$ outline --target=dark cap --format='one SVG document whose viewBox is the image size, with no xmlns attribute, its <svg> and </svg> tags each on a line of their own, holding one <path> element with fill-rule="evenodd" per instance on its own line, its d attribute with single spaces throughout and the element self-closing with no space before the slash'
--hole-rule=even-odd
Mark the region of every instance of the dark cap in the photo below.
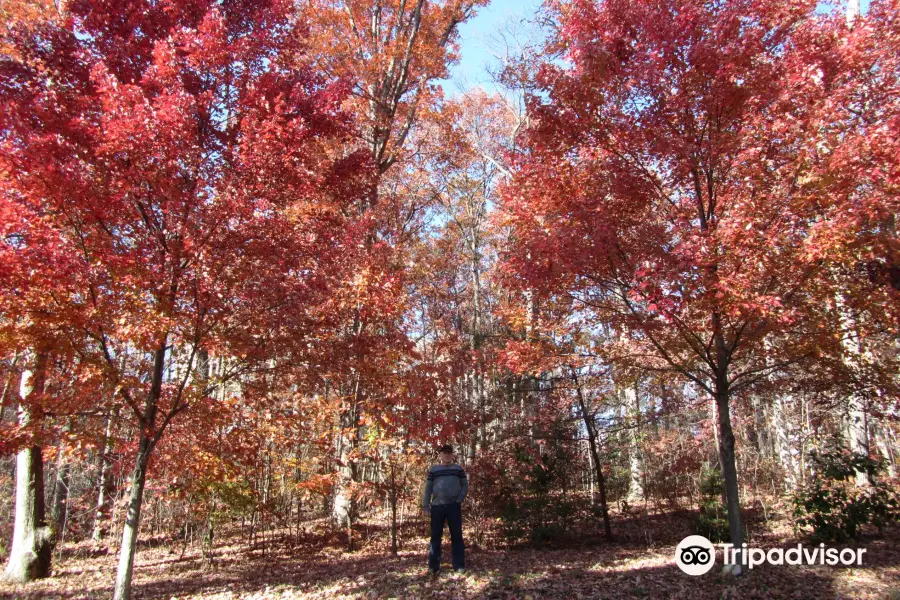
<svg viewBox="0 0 900 600">
<path fill-rule="evenodd" d="M 439 452 L 446 453 L 453 453 L 453 447 L 448 444 L 444 444 L 446 445 L 442 445 L 439 449 Z"/>
</svg>

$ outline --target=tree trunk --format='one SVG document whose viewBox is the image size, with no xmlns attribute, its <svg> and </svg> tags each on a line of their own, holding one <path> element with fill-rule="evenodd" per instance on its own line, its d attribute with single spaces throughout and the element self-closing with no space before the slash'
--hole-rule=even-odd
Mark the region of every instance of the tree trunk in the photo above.
<svg viewBox="0 0 900 600">
<path fill-rule="evenodd" d="M 710 401 L 711 427 L 713 431 L 715 447 L 717 460 L 721 463 L 721 453 L 720 432 L 718 424 L 719 420 L 717 404 L 718 401 L 716 396 L 712 396 Z"/>
<path fill-rule="evenodd" d="M 395 473 L 395 465 L 392 457 L 391 459 L 390 470 L 390 499 L 391 521 L 391 552 L 392 556 L 397 556 L 398 549 L 397 528 L 397 487 Z"/>
<path fill-rule="evenodd" d="M 338 434 L 338 480 L 336 486 L 332 514 L 335 524 L 339 527 L 346 527 L 348 535 L 348 550 L 354 551 L 353 531 L 352 527 L 357 514 L 358 502 L 356 496 L 351 492 L 352 483 L 358 481 L 358 467 L 354 450 L 358 447 L 360 434 L 359 417 L 361 386 L 361 379 L 358 373 L 355 377 L 353 397 L 350 407 L 340 414 L 340 430 Z"/>
<path fill-rule="evenodd" d="M 590 469 L 588 473 L 589 485 L 589 493 L 592 507 L 596 505 L 595 498 L 596 500 L 595 485 L 595 470 L 592 450 L 589 442 L 587 452 Z"/>
<path fill-rule="evenodd" d="M 612 534 L 605 485 L 605 481 L 600 462 L 599 452 L 596 441 L 596 435 L 593 423 L 584 398 L 581 387 L 578 381 L 577 373 L 574 368 L 571 368 L 572 377 L 575 384 L 577 398 L 582 416 L 588 435 L 591 454 L 595 471 L 599 495 L 600 505 L 603 517 L 604 531 L 608 540 L 612 540 Z"/>
<path fill-rule="evenodd" d="M 727 382 L 727 376 L 721 373 L 716 382 L 716 403 L 718 415 L 720 458 L 724 480 L 724 487 L 731 542 L 736 552 L 737 564 L 743 564 L 743 553 L 741 549 L 743 542 L 743 530 L 740 509 L 738 479 L 735 456 L 735 439 L 732 428 L 730 416 L 730 393 Z"/>
<path fill-rule="evenodd" d="M 841 344 L 844 351 L 843 362 L 848 371 L 852 374 L 852 383 L 854 388 L 847 399 L 846 414 L 850 450 L 868 457 L 870 453 L 866 399 L 862 391 L 865 378 L 862 374 L 863 346 L 859 329 L 855 318 L 851 311 L 846 305 L 842 294 L 838 293 L 835 297 L 839 317 L 843 333 L 841 340 Z M 868 472 L 863 470 L 856 472 L 856 485 L 862 487 L 871 485 Z M 852 18 L 848 11 L 848 21 Z"/>
<path fill-rule="evenodd" d="M 884 424 L 879 424 L 873 436 L 877 446 L 884 458 L 885 470 L 889 478 L 895 477 L 896 471 L 895 457 L 888 430 Z"/>
<path fill-rule="evenodd" d="M 142 427 L 140 435 L 138 454 L 135 467 L 131 477 L 131 489 L 127 509 L 126 518 L 123 530 L 118 569 L 114 592 L 114 600 L 127 600 L 131 598 L 131 591 L 130 587 L 133 574 L 133 568 L 140 522 L 141 510 L 149 454 L 150 438 Z"/>
<path fill-rule="evenodd" d="M 112 451 L 112 427 L 115 414 L 111 412 L 107 418 L 104 440 L 100 455 L 97 499 L 92 537 L 93 542 L 100 543 L 104 535 L 104 527 L 109 511 L 113 488 L 113 482 L 110 471 L 110 455 Z"/>
<path fill-rule="evenodd" d="M 70 465 L 65 455 L 65 438 L 59 443 L 59 451 L 57 459 L 57 473 L 55 481 L 53 493 L 51 514 L 60 536 L 65 529 L 65 525 L 67 517 L 67 512 L 70 478 Z M 67 422 L 63 430 L 65 432 L 71 432 L 72 428 L 72 423 L 70 418 Z"/>
<path fill-rule="evenodd" d="M 9 371 L 6 377 L 0 398 L 0 422 L 7 422 L 7 410 L 9 407 L 10 416 L 8 420 L 11 422 L 17 419 L 16 411 L 15 376 L 15 369 L 20 359 L 20 355 L 17 351 L 9 367 Z"/>
<path fill-rule="evenodd" d="M 779 459 L 785 475 L 785 486 L 788 491 L 795 489 L 797 481 L 797 472 L 793 455 L 793 450 L 786 404 L 783 396 L 776 393 L 773 405 L 773 417 L 775 432 L 775 445 Z"/>
<path fill-rule="evenodd" d="M 758 395 L 755 394 L 751 396 L 751 402 L 754 418 L 754 425 L 753 432 L 759 454 L 761 458 L 768 458 L 771 454 L 771 449 L 772 445 L 770 439 L 768 421 L 765 406 Z"/>
<path fill-rule="evenodd" d="M 26 582 L 49 576 L 52 558 L 52 534 L 45 517 L 43 464 L 41 446 L 33 445 L 18 452 L 16 462 L 16 493 L 14 530 L 9 559 L 3 578 L 11 582 Z M 47 357 L 45 353 L 39 352 L 36 357 L 34 370 L 23 370 L 20 385 L 19 425 L 26 426 L 32 420 L 32 413 L 27 403 L 32 394 L 39 395 L 44 391 Z M 34 418 L 40 418 L 36 412 Z"/>
<path fill-rule="evenodd" d="M 150 454 L 152 450 L 156 421 L 156 414 L 163 380 L 166 344 L 165 340 L 155 352 L 153 378 L 139 430 L 139 443 L 135 466 L 131 478 L 131 489 L 122 536 L 118 569 L 114 591 L 114 600 L 131 600 L 131 583 L 140 521 L 142 500 Z"/>
<path fill-rule="evenodd" d="M 353 499 L 349 489 L 354 477 L 353 461 L 351 454 L 354 444 L 355 437 L 352 432 L 358 428 L 354 407 L 340 414 L 340 431 L 338 435 L 338 463 L 337 467 L 338 475 L 332 507 L 332 514 L 335 524 L 339 527 L 347 527 L 351 524 L 353 509 L 352 505 Z"/>
<path fill-rule="evenodd" d="M 472 430 L 471 447 L 470 456 L 474 458 L 477 454 L 483 441 L 484 427 L 484 410 L 485 402 L 484 395 L 485 381 L 483 360 L 481 354 L 482 336 L 482 314 L 480 270 L 481 253 L 477 228 L 477 220 L 469 233 L 470 265 L 470 276 L 472 291 L 472 316 L 471 347 L 475 353 L 472 376 L 473 388 L 473 407 L 477 416 L 477 423 Z"/>
<path fill-rule="evenodd" d="M 50 528 L 45 518 L 42 453 L 40 446 L 33 446 L 22 450 L 17 454 L 16 467 L 16 504 L 13 540 L 9 560 L 4 575 L 4 579 L 11 582 L 26 582 L 49 576 L 52 558 L 52 537 Z"/>
<path fill-rule="evenodd" d="M 853 393 L 848 400 L 847 417 L 850 450 L 854 452 L 868 457 L 870 453 L 868 429 L 868 417 L 863 398 L 858 393 Z M 867 471 L 856 471 L 856 485 L 862 487 L 870 484 L 869 476 Z"/>
<path fill-rule="evenodd" d="M 521 414 L 527 425 L 527 440 L 532 449 L 536 448 L 535 431 L 534 424 L 540 401 L 540 390 L 539 377 L 534 376 L 529 374 L 520 379 L 520 389 L 524 385 L 524 392 L 520 390 L 521 396 L 520 406 Z M 538 341 L 538 323 L 539 307 L 535 291 L 529 288 L 525 293 L 527 316 L 525 326 L 526 341 Z"/>
<path fill-rule="evenodd" d="M 634 386 L 628 385 L 622 388 L 623 408 L 623 413 L 626 417 L 625 423 L 628 428 L 629 469 L 630 479 L 627 500 L 630 504 L 634 505 L 643 500 L 644 496 L 641 459 L 640 454 L 640 433 L 638 428 L 640 421 L 640 414 L 639 399 L 637 393 L 637 382 Z"/>
</svg>

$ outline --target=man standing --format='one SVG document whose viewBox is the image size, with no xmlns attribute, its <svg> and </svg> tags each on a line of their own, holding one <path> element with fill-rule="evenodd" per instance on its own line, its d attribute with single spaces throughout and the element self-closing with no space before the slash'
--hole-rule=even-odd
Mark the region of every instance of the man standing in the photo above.
<svg viewBox="0 0 900 600">
<path fill-rule="evenodd" d="M 464 546 L 462 532 L 461 504 L 468 492 L 468 481 L 465 472 L 461 466 L 455 462 L 453 448 L 449 445 L 444 445 L 439 449 L 440 463 L 429 467 L 423 500 L 423 511 L 431 516 L 431 537 L 428 557 L 429 571 L 436 576 L 440 569 L 442 537 L 445 519 L 450 527 L 452 566 L 456 572 L 464 572 Z"/>
</svg>

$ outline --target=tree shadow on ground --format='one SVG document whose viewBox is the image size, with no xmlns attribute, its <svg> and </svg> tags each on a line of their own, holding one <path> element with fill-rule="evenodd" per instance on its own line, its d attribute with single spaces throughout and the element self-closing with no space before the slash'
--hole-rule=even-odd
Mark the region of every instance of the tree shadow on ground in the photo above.
<svg viewBox="0 0 900 600">
<path fill-rule="evenodd" d="M 884 598 L 900 589 L 900 552 L 891 541 L 897 528 L 886 531 L 882 537 L 865 539 L 856 545 L 868 548 L 863 567 L 797 566 L 762 566 L 739 578 L 721 575 L 721 563 L 704 576 L 692 577 L 681 572 L 674 564 L 674 548 L 681 534 L 676 527 L 665 541 L 648 546 L 625 534 L 620 541 L 560 549 L 467 550 L 467 572 L 461 575 L 450 572 L 450 543 L 445 539 L 442 574 L 433 582 L 427 575 L 425 539 L 414 540 L 397 558 L 381 552 L 346 553 L 334 546 L 272 546 L 265 552 L 248 553 L 243 544 L 219 547 L 216 568 L 205 567 L 196 552 L 181 562 L 163 557 L 162 552 L 139 554 L 133 590 L 135 599 L 208 597 L 225 598 L 309 598 L 314 597 L 503 599 L 574 598 L 742 598 Z M 48 598 L 73 599 L 110 597 L 116 557 L 100 557 L 75 563 L 64 563 L 56 577 L 24 586 L 0 585 L 0 598 Z M 769 544 L 774 547 L 796 545 L 795 541 Z M 619 527 L 626 534 L 629 527 Z"/>
</svg>

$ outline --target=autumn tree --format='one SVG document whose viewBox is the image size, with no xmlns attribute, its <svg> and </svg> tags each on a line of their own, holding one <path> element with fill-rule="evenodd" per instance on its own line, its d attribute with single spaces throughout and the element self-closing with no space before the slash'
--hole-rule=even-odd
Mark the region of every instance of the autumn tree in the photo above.
<svg viewBox="0 0 900 600">
<path fill-rule="evenodd" d="M 731 539 L 739 548 L 743 540 L 731 414 L 734 398 L 773 372 L 838 354 L 833 325 L 821 307 L 835 294 L 836 284 L 821 253 L 835 247 L 817 236 L 825 197 L 842 207 L 848 204 L 807 180 L 820 170 L 807 153 L 809 140 L 831 121 L 846 122 L 846 115 L 817 113 L 817 102 L 835 92 L 827 85 L 837 73 L 835 64 L 810 51 L 833 48 L 846 31 L 841 18 L 816 15 L 814 2 L 732 2 L 717 4 L 678 0 L 653 5 L 579 0 L 558 5 L 559 39 L 569 65 L 545 64 L 541 76 L 543 94 L 531 97 L 532 126 L 503 206 L 514 235 L 505 260 L 510 284 L 569 299 L 573 310 L 585 311 L 595 323 L 611 325 L 620 334 L 607 350 L 612 362 L 645 370 L 676 372 L 714 399 Z M 870 305 L 883 306 L 889 294 L 866 285 Z M 837 228 L 850 237 L 859 227 Z"/>
<path fill-rule="evenodd" d="M 420 226 L 423 209 L 432 199 L 410 190 L 409 179 L 417 179 L 414 155 L 419 147 L 416 129 L 422 123 L 437 118 L 442 92 L 435 82 L 448 76 L 447 65 L 456 59 L 458 25 L 468 19 L 484 0 L 389 0 L 315 0 L 300 10 L 310 23 L 311 37 L 316 47 L 316 66 L 331 75 L 349 78 L 354 83 L 348 101 L 358 118 L 358 144 L 367 149 L 377 167 L 378 181 L 369 196 L 358 203 L 357 211 L 373 221 L 376 231 L 365 241 L 368 260 L 346 292 L 345 324 L 333 334 L 344 339 L 349 354 L 336 387 L 344 403 L 337 417 L 336 476 L 333 510 L 334 521 L 348 530 L 349 546 L 353 547 L 352 526 L 357 516 L 356 495 L 351 490 L 360 479 L 361 441 L 361 421 L 365 404 L 392 404 L 378 389 L 388 391 L 402 384 L 391 371 L 378 368 L 389 363 L 378 358 L 382 350 L 392 357 L 408 356 L 413 348 L 401 322 L 408 306 L 404 281 L 405 249 L 413 242 L 411 233 Z"/>
<path fill-rule="evenodd" d="M 59 18 L 61 14 L 61 3 L 53 0 L 1 0 L 0 5 L 0 35 L 8 35 L 13 28 L 31 24 L 37 24 Z M 5 43 L 0 46 L 0 53 L 14 53 L 14 46 Z"/>
<path fill-rule="evenodd" d="M 111 5 L 85 0 L 71 3 L 61 24 L 45 24 L 36 36 L 17 28 L 9 35 L 17 58 L 4 58 L 2 98 L 4 251 L 20 273 L 49 272 L 40 258 L 44 238 L 63 260 L 54 285 L 30 286 L 24 277 L 10 286 L 31 306 L 43 306 L 53 313 L 85 369 L 99 370 L 137 426 L 137 447 L 114 597 L 128 599 L 145 482 L 151 455 L 173 419 L 193 404 L 214 401 L 213 389 L 228 379 L 209 375 L 209 355 L 232 357 L 231 378 L 255 365 L 287 360 L 297 364 L 316 352 L 310 336 L 328 317 L 321 309 L 344 268 L 352 265 L 358 244 L 368 233 L 344 210 L 367 195 L 371 183 L 366 153 L 341 152 L 340 140 L 348 140 L 349 118 L 340 109 L 347 87 L 321 78 L 305 66 L 306 43 L 288 2 L 268 1 L 234 4 L 169 2 Z"/>
<path fill-rule="evenodd" d="M 823 302 L 840 340 L 849 449 L 867 455 L 884 441 L 875 417 L 884 413 L 889 397 L 896 394 L 896 341 L 900 325 L 897 299 L 900 292 L 900 238 L 897 231 L 898 138 L 895 134 L 900 112 L 897 97 L 900 68 L 896 55 L 900 42 L 900 29 L 896 21 L 897 1 L 874 2 L 864 17 L 858 14 L 858 5 L 849 1 L 844 19 L 840 13 L 831 14 L 831 28 L 805 36 L 806 59 L 816 65 L 798 92 L 809 109 L 804 115 L 810 131 L 804 150 L 811 166 L 802 181 L 808 191 L 808 201 L 819 211 L 805 247 L 810 258 L 825 263 L 835 290 Z M 857 471 L 857 484 L 871 484 L 867 474 Z"/>
</svg>

